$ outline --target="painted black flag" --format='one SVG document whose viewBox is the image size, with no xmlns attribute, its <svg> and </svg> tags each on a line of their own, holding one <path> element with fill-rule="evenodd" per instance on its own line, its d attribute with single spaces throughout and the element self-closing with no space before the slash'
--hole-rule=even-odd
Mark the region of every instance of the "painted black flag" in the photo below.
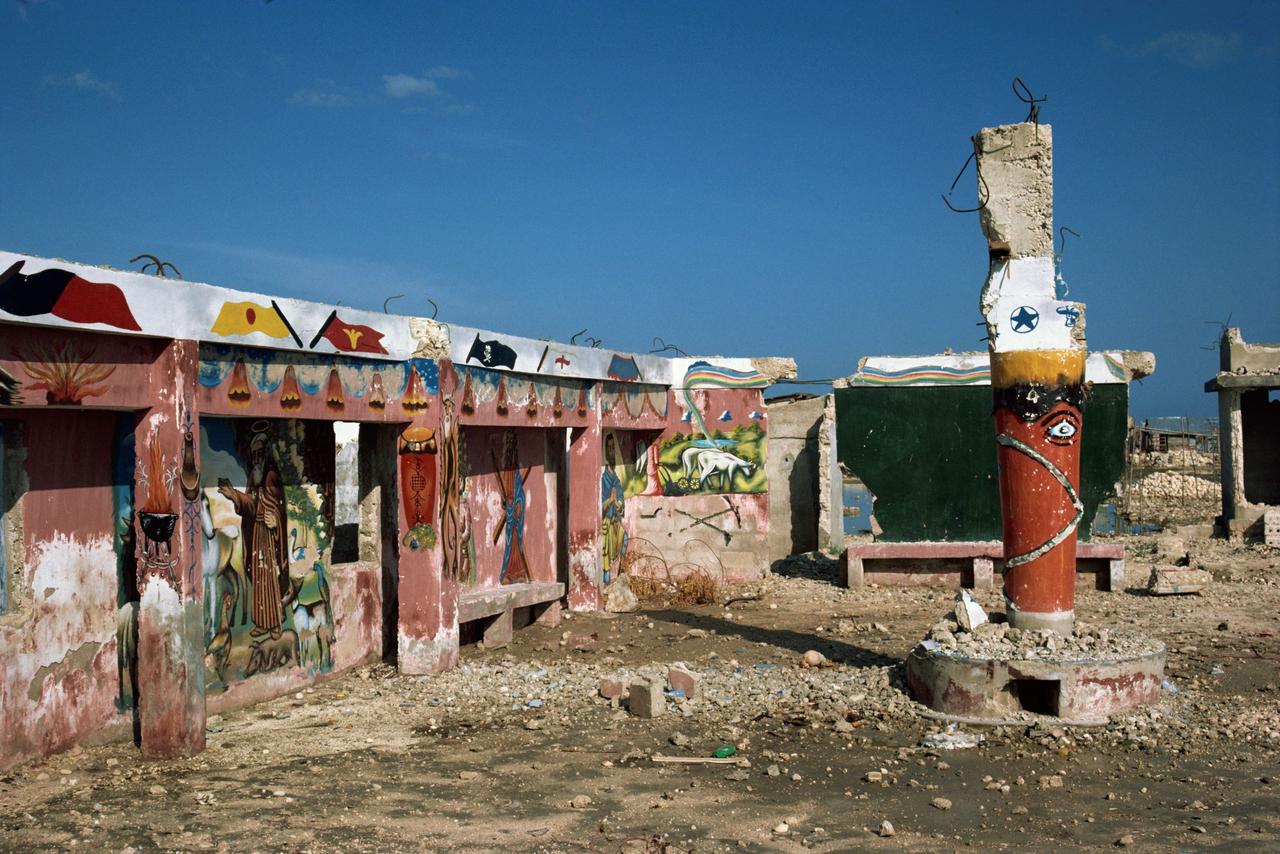
<svg viewBox="0 0 1280 854">
<path fill-rule="evenodd" d="M 501 366 L 510 369 L 515 369 L 517 357 L 515 350 L 501 343 L 497 340 L 481 340 L 478 333 L 467 357 L 468 362 L 474 360 L 487 367 Z"/>
</svg>

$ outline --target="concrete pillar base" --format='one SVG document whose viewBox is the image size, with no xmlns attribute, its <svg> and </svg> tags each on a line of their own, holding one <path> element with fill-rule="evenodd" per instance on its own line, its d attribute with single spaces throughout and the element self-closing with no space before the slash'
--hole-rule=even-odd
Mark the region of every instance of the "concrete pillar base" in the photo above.
<svg viewBox="0 0 1280 854">
<path fill-rule="evenodd" d="M 1028 713 L 1052 717 L 1066 723 L 1097 723 L 1110 716 L 1158 701 L 1166 654 L 1164 644 L 1152 640 L 1148 653 L 1108 659 L 1039 658 L 1035 659 L 964 656 L 944 649 L 929 649 L 923 644 L 914 647 L 907 660 L 908 689 L 913 699 L 938 712 L 954 717 L 995 722 Z"/>
<path fill-rule="evenodd" d="M 1055 632 L 1065 637 L 1072 634 L 1074 627 L 1074 611 L 1046 612 L 1035 612 L 1019 610 L 1006 596 L 1006 606 L 1009 625 L 1014 628 L 1030 631 L 1035 631 L 1047 629 Z"/>
<path fill-rule="evenodd" d="M 403 674 L 429 674 L 442 672 L 456 665 L 459 658 L 459 634 L 456 625 L 449 629 L 440 631 L 435 638 L 419 638 L 408 636 L 402 630 L 398 637 L 398 652 L 397 667 Z"/>
</svg>

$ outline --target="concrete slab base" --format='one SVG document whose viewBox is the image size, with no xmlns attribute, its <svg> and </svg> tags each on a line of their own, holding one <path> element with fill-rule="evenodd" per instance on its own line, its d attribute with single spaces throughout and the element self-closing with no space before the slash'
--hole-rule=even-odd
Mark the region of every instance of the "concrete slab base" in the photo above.
<svg viewBox="0 0 1280 854">
<path fill-rule="evenodd" d="M 1151 652 L 1111 660 L 982 658 L 959 655 L 917 645 L 907 659 L 907 685 L 913 699 L 946 716 L 997 723 L 1016 715 L 1028 713 L 1060 719 L 1063 723 L 1076 721 L 1094 723 L 1111 715 L 1126 712 L 1158 700 L 1166 656 L 1164 644 L 1153 642 Z"/>
</svg>

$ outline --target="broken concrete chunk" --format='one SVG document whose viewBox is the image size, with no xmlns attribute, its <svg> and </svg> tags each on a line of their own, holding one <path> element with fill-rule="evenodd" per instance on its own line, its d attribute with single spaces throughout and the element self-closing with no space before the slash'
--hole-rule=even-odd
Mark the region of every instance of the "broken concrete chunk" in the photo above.
<svg viewBox="0 0 1280 854">
<path fill-rule="evenodd" d="M 675 663 L 668 668 L 667 681 L 668 687 L 673 691 L 682 691 L 686 698 L 691 699 L 696 698 L 698 687 L 698 676 L 681 663 Z"/>
<path fill-rule="evenodd" d="M 628 575 L 624 572 L 619 574 L 612 582 L 605 587 L 603 593 L 605 610 L 609 612 L 620 613 L 632 612 L 638 609 L 639 604 L 636 596 L 630 587 Z"/>
<path fill-rule="evenodd" d="M 971 632 L 978 626 L 988 622 L 988 617 L 982 606 L 975 601 L 970 591 L 962 589 L 956 597 L 955 604 L 955 613 L 956 621 L 961 629 L 967 632 Z"/>
<path fill-rule="evenodd" d="M 599 683 L 599 693 L 601 697 L 610 700 L 618 699 L 626 693 L 626 687 L 620 679 L 606 677 L 601 679 Z"/>
<path fill-rule="evenodd" d="M 1212 574 L 1206 570 L 1162 564 L 1153 567 L 1147 586 L 1148 592 L 1153 595 L 1170 595 L 1198 593 L 1213 582 Z"/>
<path fill-rule="evenodd" d="M 665 713 L 665 698 L 660 684 L 647 680 L 638 680 L 631 684 L 629 690 L 629 709 L 632 715 L 644 718 L 653 718 Z"/>
</svg>

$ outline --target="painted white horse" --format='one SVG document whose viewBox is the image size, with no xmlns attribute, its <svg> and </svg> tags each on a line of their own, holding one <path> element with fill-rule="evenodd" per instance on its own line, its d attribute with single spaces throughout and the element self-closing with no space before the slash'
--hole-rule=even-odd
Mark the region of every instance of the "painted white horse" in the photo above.
<svg viewBox="0 0 1280 854">
<path fill-rule="evenodd" d="M 750 477 L 753 469 L 753 464 L 726 451 L 714 450 L 708 450 L 698 456 L 699 472 L 699 484 L 705 483 L 712 474 L 722 476 L 722 488 L 731 489 L 735 472 L 740 472 L 746 477 Z"/>
<path fill-rule="evenodd" d="M 201 525 L 204 538 L 201 563 L 209 630 L 206 635 L 211 636 L 219 630 L 218 612 L 222 604 L 221 597 L 216 595 L 218 577 L 225 574 L 232 594 L 232 610 L 243 601 L 244 585 L 239 573 L 243 571 L 243 546 L 239 526 L 234 524 L 215 527 L 207 493 L 202 493 L 201 510 Z M 227 616 L 228 624 L 233 620 L 229 612 Z"/>
</svg>

